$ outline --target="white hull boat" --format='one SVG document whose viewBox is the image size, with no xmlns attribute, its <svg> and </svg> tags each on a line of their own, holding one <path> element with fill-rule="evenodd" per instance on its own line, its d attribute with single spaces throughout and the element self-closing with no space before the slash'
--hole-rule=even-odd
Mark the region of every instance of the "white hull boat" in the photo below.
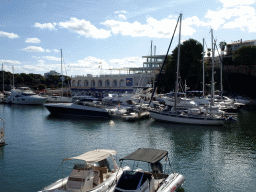
<svg viewBox="0 0 256 192">
<path fill-rule="evenodd" d="M 139 148 L 139 149 L 127 156 L 121 159 L 120 161 L 127 160 L 133 160 L 137 162 L 147 162 L 151 166 L 151 171 L 144 171 L 141 169 L 137 169 L 130 171 L 131 170 L 124 171 L 117 184 L 112 191 L 117 192 L 168 192 L 172 191 L 173 192 L 178 190 L 184 182 L 185 180 L 184 176 L 178 173 L 174 173 L 168 174 L 164 173 L 162 169 L 162 165 L 160 162 L 163 158 L 167 159 L 168 152 L 163 150 L 143 148 Z"/>
<path fill-rule="evenodd" d="M 131 170 L 127 166 L 122 169 L 118 167 L 116 162 L 114 159 L 113 155 L 117 155 L 115 150 L 97 149 L 99 150 L 90 151 L 79 156 L 69 158 L 62 160 L 65 161 L 74 159 L 75 160 L 80 160 L 84 162 L 81 164 L 75 164 L 69 176 L 65 178 L 61 179 L 50 185 L 44 188 L 41 192 L 88 192 L 86 191 L 95 192 L 107 192 L 111 187 L 115 186 L 116 182 L 120 177 L 124 170 Z M 112 171 L 109 161 L 111 159 L 113 167 Z"/>
<path fill-rule="evenodd" d="M 132 112 L 128 114 L 124 114 L 120 117 L 124 120 L 127 121 L 134 121 L 139 119 L 139 114 L 134 112 Z"/>
<path fill-rule="evenodd" d="M 12 104 L 17 104 L 34 105 L 41 105 L 45 103 L 46 102 L 46 98 L 38 95 L 31 90 L 30 88 L 26 87 L 18 87 L 20 88 L 15 88 L 11 90 L 11 95 L 6 99 L 5 103 Z"/>
<path fill-rule="evenodd" d="M 193 115 L 181 113 L 177 113 L 169 111 L 165 111 L 149 110 L 150 114 L 150 116 L 154 119 L 159 121 L 163 121 L 175 123 L 185 124 L 204 125 L 222 125 L 225 123 L 226 119 L 216 115 L 207 115 L 209 114 L 203 115 Z"/>
</svg>

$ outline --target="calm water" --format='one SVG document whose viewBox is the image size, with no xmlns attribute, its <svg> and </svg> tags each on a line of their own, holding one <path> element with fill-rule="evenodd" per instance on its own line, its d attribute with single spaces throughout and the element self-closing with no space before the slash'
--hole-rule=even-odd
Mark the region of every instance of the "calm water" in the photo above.
<svg viewBox="0 0 256 192">
<path fill-rule="evenodd" d="M 45 186 L 50 184 L 60 178 L 69 174 L 72 165 L 66 162 L 63 169 L 57 170 L 61 163 L 63 158 L 79 155 L 85 152 L 99 148 L 113 149 L 118 152 L 118 159 L 124 156 L 140 147 L 147 147 L 167 150 L 171 159 L 172 170 L 182 174 L 187 178 L 182 188 L 186 191 L 256 191 L 256 113 L 243 111 L 239 113 L 238 122 L 230 126 L 220 127 L 206 126 L 192 126 L 155 122 L 153 119 L 136 122 L 125 122 L 116 119 L 108 120 L 92 120 L 52 117 L 44 106 L 34 106 L 0 105 L 0 106 L 0 117 L 5 120 L 5 126 L 6 142 L 9 144 L 0 148 L 0 192 L 32 192 L 40 190 Z"/>
</svg>

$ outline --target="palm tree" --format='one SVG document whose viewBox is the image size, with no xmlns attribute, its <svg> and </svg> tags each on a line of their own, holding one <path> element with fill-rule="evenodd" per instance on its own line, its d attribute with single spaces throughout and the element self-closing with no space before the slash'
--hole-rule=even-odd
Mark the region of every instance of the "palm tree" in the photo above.
<svg viewBox="0 0 256 192">
<path fill-rule="evenodd" d="M 225 41 L 223 41 L 219 43 L 219 45 L 221 49 L 222 53 L 224 51 L 227 44 Z"/>
</svg>

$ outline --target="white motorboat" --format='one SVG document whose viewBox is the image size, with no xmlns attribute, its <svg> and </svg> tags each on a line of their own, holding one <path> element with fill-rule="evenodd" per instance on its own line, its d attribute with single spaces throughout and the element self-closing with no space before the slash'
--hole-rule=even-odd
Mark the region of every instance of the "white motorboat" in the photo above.
<svg viewBox="0 0 256 192">
<path fill-rule="evenodd" d="M 139 168 L 134 170 L 128 170 L 124 171 L 119 180 L 113 191 L 116 192 L 168 192 L 172 191 L 173 192 L 178 190 L 185 181 L 185 177 L 178 173 L 172 172 L 174 173 L 168 174 L 163 171 L 162 165 L 160 161 L 165 158 L 165 162 L 167 165 L 168 152 L 164 150 L 144 148 L 139 148 L 134 152 L 124 158 L 120 159 L 121 163 L 125 160 L 132 160 L 136 162 L 145 162 L 149 164 L 148 167 L 151 167 L 151 170 L 145 171 Z"/>
<path fill-rule="evenodd" d="M 38 95 L 34 92 L 28 87 L 21 87 L 17 88 L 11 89 L 11 95 L 6 99 L 5 103 L 12 104 L 24 104 L 37 105 L 41 105 L 45 103 L 46 102 L 46 98 Z"/>
<path fill-rule="evenodd" d="M 72 160 L 79 160 L 83 163 L 76 163 L 73 168 L 69 176 L 61 179 L 50 185 L 44 188 L 41 192 L 61 192 L 65 191 L 72 192 L 84 192 L 88 191 L 93 192 L 103 192 L 107 191 L 116 184 L 122 173 L 126 170 L 130 170 L 130 167 L 119 168 L 113 156 L 116 155 L 116 150 L 98 149 L 96 150 L 87 152 L 79 156 L 63 159 L 63 161 Z"/>
<path fill-rule="evenodd" d="M 78 116 L 88 117 L 103 118 L 107 118 L 109 117 L 109 113 L 105 106 L 101 105 L 98 101 L 89 102 L 77 101 L 79 102 L 69 103 L 47 103 L 43 105 L 48 109 L 48 110 L 51 114 L 55 115 L 59 115 Z"/>
<path fill-rule="evenodd" d="M 130 112 L 132 113 L 124 114 L 122 115 L 121 118 L 126 121 L 134 121 L 139 119 L 139 114 L 135 112 Z"/>
<path fill-rule="evenodd" d="M 5 102 L 6 98 L 3 92 L 0 92 L 0 103 L 4 103 Z"/>
</svg>

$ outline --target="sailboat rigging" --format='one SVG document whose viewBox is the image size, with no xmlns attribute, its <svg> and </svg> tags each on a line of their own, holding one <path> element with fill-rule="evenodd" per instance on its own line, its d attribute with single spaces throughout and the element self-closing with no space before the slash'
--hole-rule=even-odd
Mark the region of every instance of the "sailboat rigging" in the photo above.
<svg viewBox="0 0 256 192">
<path fill-rule="evenodd" d="M 179 21 L 180 21 L 179 32 L 179 33 L 178 56 L 177 61 L 176 82 L 175 80 L 175 102 L 174 107 L 170 108 L 172 109 L 167 108 L 161 109 L 149 109 L 150 114 L 153 119 L 157 120 L 171 122 L 176 123 L 193 124 L 214 125 L 223 125 L 226 120 L 225 118 L 216 114 L 205 112 L 207 113 L 201 112 L 202 108 L 193 108 L 193 110 L 188 110 L 190 109 L 184 110 L 179 110 L 177 106 L 178 94 L 178 82 L 179 76 L 180 54 L 180 48 L 181 32 L 181 28 L 182 14 L 180 14 Z M 211 106 L 213 103 L 213 94 L 214 96 L 213 90 L 214 74 L 213 72 L 212 77 L 212 81 Z M 212 63 L 213 71 L 214 73 L 214 57 L 212 59 Z M 212 36 L 213 38 L 213 33 Z M 212 47 L 213 49 L 213 44 Z"/>
</svg>

